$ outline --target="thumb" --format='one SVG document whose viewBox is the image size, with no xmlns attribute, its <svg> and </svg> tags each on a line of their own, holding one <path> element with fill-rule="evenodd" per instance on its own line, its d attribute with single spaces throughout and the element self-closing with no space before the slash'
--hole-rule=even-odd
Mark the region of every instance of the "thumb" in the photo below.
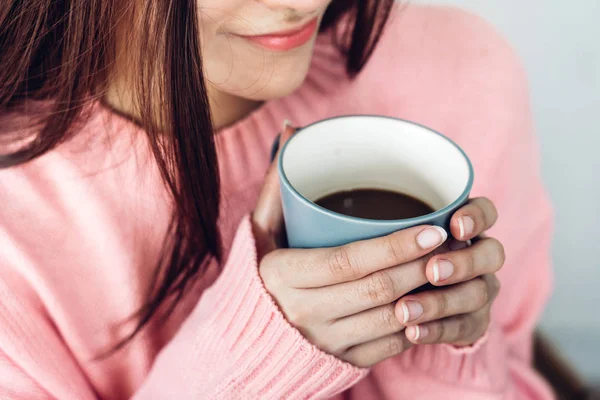
<svg viewBox="0 0 600 400">
<path fill-rule="evenodd" d="M 279 149 L 273 162 L 270 166 L 267 172 L 257 205 L 252 215 L 254 232 L 259 250 L 259 255 L 262 256 L 277 248 L 277 242 L 283 232 L 283 211 L 281 202 L 279 177 L 277 165 L 277 161 L 279 157 L 280 150 L 290 137 L 295 133 L 297 129 L 291 126 L 290 121 L 285 121 L 280 138 Z"/>
</svg>

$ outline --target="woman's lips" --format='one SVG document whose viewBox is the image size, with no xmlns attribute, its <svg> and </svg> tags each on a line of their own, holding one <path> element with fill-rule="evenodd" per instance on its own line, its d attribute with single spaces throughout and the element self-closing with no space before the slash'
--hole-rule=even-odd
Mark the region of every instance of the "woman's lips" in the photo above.
<svg viewBox="0 0 600 400">
<path fill-rule="evenodd" d="M 254 43 L 274 51 L 288 51 L 302 46 L 311 40 L 318 28 L 318 18 L 315 18 L 298 29 L 292 31 L 273 33 L 273 34 L 250 36 L 239 36 Z"/>
</svg>

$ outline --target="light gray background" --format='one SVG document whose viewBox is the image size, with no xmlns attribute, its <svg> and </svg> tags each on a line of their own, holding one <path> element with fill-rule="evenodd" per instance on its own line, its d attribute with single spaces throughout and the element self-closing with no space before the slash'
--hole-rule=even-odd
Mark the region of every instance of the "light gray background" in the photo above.
<svg viewBox="0 0 600 400">
<path fill-rule="evenodd" d="M 600 36 L 600 0 L 526 0 L 413 0 L 408 2 L 429 4 L 440 3 L 456 5 L 481 15 L 493 24 L 513 45 L 521 56 L 529 74 L 535 118 L 542 149 L 544 178 L 556 209 L 557 223 L 553 252 L 556 279 L 555 293 L 542 322 L 543 329 L 558 343 L 565 353 L 589 379 L 600 380 L 600 177 Z"/>
</svg>

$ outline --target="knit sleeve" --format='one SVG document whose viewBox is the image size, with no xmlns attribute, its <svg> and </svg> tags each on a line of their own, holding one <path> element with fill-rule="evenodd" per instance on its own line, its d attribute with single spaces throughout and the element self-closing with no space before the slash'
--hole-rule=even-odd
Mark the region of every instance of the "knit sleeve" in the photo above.
<svg viewBox="0 0 600 400">
<path fill-rule="evenodd" d="M 204 293 L 199 303 L 176 337 L 160 354 L 147 380 L 135 399 L 163 399 L 167 398 L 192 399 L 234 399 L 327 398 L 343 391 L 357 382 L 366 375 L 367 371 L 353 367 L 321 351 L 309 342 L 288 323 L 264 287 L 258 274 L 256 253 L 250 221 L 247 217 L 241 224 L 234 240 L 230 257 L 216 283 Z"/>
</svg>

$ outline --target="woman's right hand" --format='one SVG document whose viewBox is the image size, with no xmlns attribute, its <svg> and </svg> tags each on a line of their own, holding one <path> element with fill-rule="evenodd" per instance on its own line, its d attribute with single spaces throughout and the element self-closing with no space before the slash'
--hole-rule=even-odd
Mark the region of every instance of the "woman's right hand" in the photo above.
<svg viewBox="0 0 600 400">
<path fill-rule="evenodd" d="M 425 270 L 427 258 L 422 257 L 442 244 L 446 238 L 441 229 L 434 227 L 417 227 L 392 234 L 385 237 L 327 249 L 278 249 L 267 254 L 260 263 L 260 274 L 267 289 L 278 304 L 288 320 L 293 325 L 311 342 L 323 350 L 357 366 L 368 367 L 408 349 L 411 344 L 402 331 L 405 326 L 396 318 L 394 301 L 428 282 Z"/>
</svg>

